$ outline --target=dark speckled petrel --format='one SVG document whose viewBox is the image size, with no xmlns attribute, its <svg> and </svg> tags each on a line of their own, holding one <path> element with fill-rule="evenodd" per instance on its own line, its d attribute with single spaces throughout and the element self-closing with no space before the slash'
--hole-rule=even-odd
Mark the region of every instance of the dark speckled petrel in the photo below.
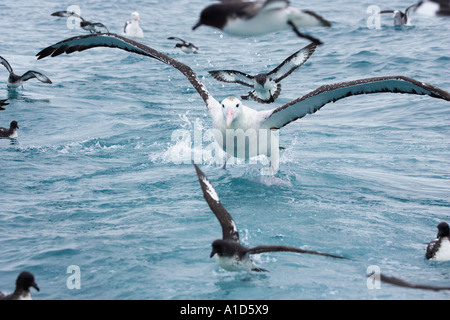
<svg viewBox="0 0 450 320">
<path fill-rule="evenodd" d="M 217 80 L 229 83 L 237 83 L 254 89 L 249 92 L 247 96 L 241 96 L 242 99 L 247 99 L 251 98 L 256 101 L 262 103 L 272 103 L 277 99 L 281 91 L 281 86 L 280 81 L 284 79 L 307 61 L 314 52 L 317 46 L 313 43 L 312 43 L 296 52 L 289 57 L 273 70 L 267 73 L 262 73 L 254 76 L 235 70 L 219 70 L 209 71 L 210 74 Z"/>
<path fill-rule="evenodd" d="M 268 271 L 264 269 L 256 266 L 250 255 L 268 252 L 291 252 L 320 255 L 340 259 L 349 259 L 344 257 L 315 251 L 302 249 L 280 245 L 263 245 L 251 248 L 248 248 L 242 245 L 239 240 L 239 234 L 235 223 L 231 216 L 223 206 L 220 201 L 218 195 L 208 179 L 198 166 L 194 164 L 204 197 L 210 208 L 220 222 L 222 229 L 222 239 L 218 239 L 212 242 L 212 249 L 210 257 L 215 256 L 217 263 L 224 269 L 230 271 Z"/>
<path fill-rule="evenodd" d="M 0 63 L 6 68 L 9 73 L 9 76 L 7 84 L 8 88 L 17 88 L 21 86 L 24 81 L 27 81 L 33 78 L 37 78 L 40 81 L 44 83 L 50 84 L 52 83 L 50 79 L 46 76 L 39 72 L 30 70 L 25 73 L 21 76 L 15 74 L 12 68 L 8 62 L 7 60 L 0 56 Z"/>
<path fill-rule="evenodd" d="M 449 226 L 446 222 L 442 222 L 437 225 L 438 231 L 437 238 L 429 243 L 426 250 L 426 256 L 425 254 L 426 259 L 429 259 L 437 261 L 450 261 L 450 230 Z"/>
<path fill-rule="evenodd" d="M 16 284 L 15 291 L 11 294 L 7 295 L 1 292 L 0 293 L 0 300 L 33 300 L 30 292 L 30 288 L 33 287 L 38 291 L 40 290 L 35 281 L 34 275 L 27 271 L 21 272 L 16 280 Z"/>
<path fill-rule="evenodd" d="M 318 39 L 300 32 L 299 28 L 320 26 L 325 27 L 331 27 L 331 23 L 326 20 L 313 11 L 305 10 L 300 10 L 289 5 L 291 1 L 283 0 L 250 1 L 228 0 L 221 0 L 220 3 L 211 5 L 202 10 L 199 21 L 193 28 L 194 30 L 202 25 L 210 26 L 219 29 L 228 34 L 239 36 L 255 36 L 290 29 L 294 31 L 299 37 L 305 38 L 318 45 L 323 43 Z"/>
<path fill-rule="evenodd" d="M 221 103 L 209 92 L 192 68 L 169 56 L 134 40 L 114 34 L 96 34 L 73 37 L 59 42 L 41 50 L 37 55 L 39 60 L 48 56 L 56 57 L 64 53 L 69 54 L 98 47 L 116 48 L 156 59 L 175 68 L 184 75 L 203 100 L 211 117 L 216 141 L 225 152 L 230 156 L 248 159 L 261 155 L 267 156 L 270 163 L 267 175 L 279 169 L 279 153 L 272 150 L 279 150 L 279 138 L 271 133 L 294 121 L 316 112 L 324 106 L 328 104 L 350 96 L 389 92 L 421 95 L 425 95 L 435 98 L 450 101 L 450 93 L 432 85 L 403 76 L 382 76 L 324 85 L 307 94 L 278 107 L 268 110 L 259 111 L 246 106 L 237 97 L 230 97 L 223 99 Z M 243 144 L 239 144 L 239 150 L 233 147 L 228 149 L 224 137 L 227 137 L 227 129 L 246 132 L 264 132 L 268 134 L 265 138 L 258 134 L 250 136 Z M 249 146 L 260 146 L 259 136 L 263 139 L 270 139 L 266 142 L 271 144 L 270 148 L 249 148 Z"/>
</svg>

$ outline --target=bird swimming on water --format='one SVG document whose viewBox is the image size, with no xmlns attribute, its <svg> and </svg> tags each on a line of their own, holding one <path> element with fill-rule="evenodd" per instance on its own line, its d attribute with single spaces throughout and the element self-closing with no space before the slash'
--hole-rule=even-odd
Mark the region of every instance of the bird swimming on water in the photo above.
<svg viewBox="0 0 450 320">
<path fill-rule="evenodd" d="M 38 291 L 41 291 L 35 281 L 34 275 L 28 271 L 24 271 L 19 274 L 16 280 L 16 286 L 14 292 L 8 295 L 0 292 L 0 300 L 32 300 L 32 297 L 30 291 L 31 286 Z"/>
</svg>

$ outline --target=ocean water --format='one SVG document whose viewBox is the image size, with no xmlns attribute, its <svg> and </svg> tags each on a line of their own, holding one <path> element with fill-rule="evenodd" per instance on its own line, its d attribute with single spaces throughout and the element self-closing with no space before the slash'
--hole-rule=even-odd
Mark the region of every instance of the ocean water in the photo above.
<svg viewBox="0 0 450 320">
<path fill-rule="evenodd" d="M 0 68 L 0 99 L 8 98 L 10 104 L 0 114 L 0 126 L 8 126 L 11 120 L 17 120 L 20 127 L 18 139 L 0 139 L 0 290 L 12 292 L 18 272 L 29 269 L 35 276 L 41 292 L 31 292 L 36 300 L 54 299 L 245 300 L 450 299 L 450 293 L 400 288 L 385 284 L 376 289 L 367 282 L 367 273 L 374 270 L 418 284 L 450 285 L 450 264 L 424 260 L 426 243 L 435 238 L 439 221 L 450 221 L 450 102 L 423 96 L 386 93 L 345 98 L 287 126 L 280 131 L 281 161 L 277 177 L 287 183 L 272 185 L 258 179 L 262 163 L 232 163 L 223 171 L 219 164 L 202 158 L 202 148 L 194 145 L 191 133 L 198 127 L 203 133 L 211 124 L 203 101 L 180 72 L 158 61 L 115 49 L 100 48 L 38 61 L 34 55 L 46 46 L 86 31 L 67 28 L 66 19 L 51 17 L 51 13 L 77 4 L 84 19 L 103 22 L 111 32 L 120 33 L 131 12 L 140 12 L 145 38 L 140 41 L 194 68 L 216 99 L 247 94 L 243 86 L 216 82 L 206 71 L 217 69 L 235 69 L 250 73 L 269 71 L 309 42 L 288 31 L 252 38 L 235 38 L 208 27 L 191 31 L 206 1 L 80 1 L 76 2 L 3 0 L 0 4 L 0 55 L 7 59 L 19 75 L 30 69 L 42 71 L 54 82 L 51 86 L 32 79 L 14 93 L 6 89 L 7 70 Z M 377 5 L 382 9 L 407 7 L 403 1 L 316 1 L 303 8 L 313 10 L 332 22 L 334 27 L 304 29 L 324 42 L 306 63 L 283 81 L 281 97 L 272 105 L 246 104 L 259 110 L 277 107 L 325 84 L 384 75 L 405 75 L 450 91 L 450 20 L 413 15 L 413 26 L 394 28 L 391 16 L 382 15 L 380 29 L 368 28 L 368 6 Z M 244 245 L 282 244 L 352 257 L 347 261 L 316 256 L 285 253 L 269 253 L 255 256 L 256 263 L 270 272 L 258 274 L 224 272 L 209 256 L 211 241 L 221 237 L 220 225 L 203 198 L 190 158 L 195 158 L 216 189 L 222 202 L 235 220 Z M 183 54 L 168 37 L 177 36 L 197 44 L 199 54 Z M 186 140 L 176 139 L 179 133 L 187 133 Z M 293 0 L 292 5 L 302 9 L 302 2 Z"/>
</svg>

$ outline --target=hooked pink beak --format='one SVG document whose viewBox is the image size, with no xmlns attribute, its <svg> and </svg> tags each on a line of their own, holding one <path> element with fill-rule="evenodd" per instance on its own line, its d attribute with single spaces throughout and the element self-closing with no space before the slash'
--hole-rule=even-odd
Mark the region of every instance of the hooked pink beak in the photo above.
<svg viewBox="0 0 450 320">
<path fill-rule="evenodd" d="M 235 116 L 233 111 L 232 108 L 228 108 L 226 112 L 226 123 L 227 129 L 229 129 L 232 122 L 233 122 L 234 118 L 234 116 Z"/>
<path fill-rule="evenodd" d="M 139 22 L 141 22 L 140 16 L 136 16 L 136 20 Z"/>
</svg>

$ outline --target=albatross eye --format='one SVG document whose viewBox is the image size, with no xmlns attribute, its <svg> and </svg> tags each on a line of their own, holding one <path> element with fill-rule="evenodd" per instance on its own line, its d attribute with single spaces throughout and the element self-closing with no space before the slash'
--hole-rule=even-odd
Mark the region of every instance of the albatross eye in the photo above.
<svg viewBox="0 0 450 320">
<path fill-rule="evenodd" d="M 222 104 L 222 107 L 225 108 L 225 106 L 226 105 Z"/>
<path fill-rule="evenodd" d="M 240 104 L 238 104 L 240 103 L 236 104 L 236 108 L 239 108 Z"/>
</svg>

